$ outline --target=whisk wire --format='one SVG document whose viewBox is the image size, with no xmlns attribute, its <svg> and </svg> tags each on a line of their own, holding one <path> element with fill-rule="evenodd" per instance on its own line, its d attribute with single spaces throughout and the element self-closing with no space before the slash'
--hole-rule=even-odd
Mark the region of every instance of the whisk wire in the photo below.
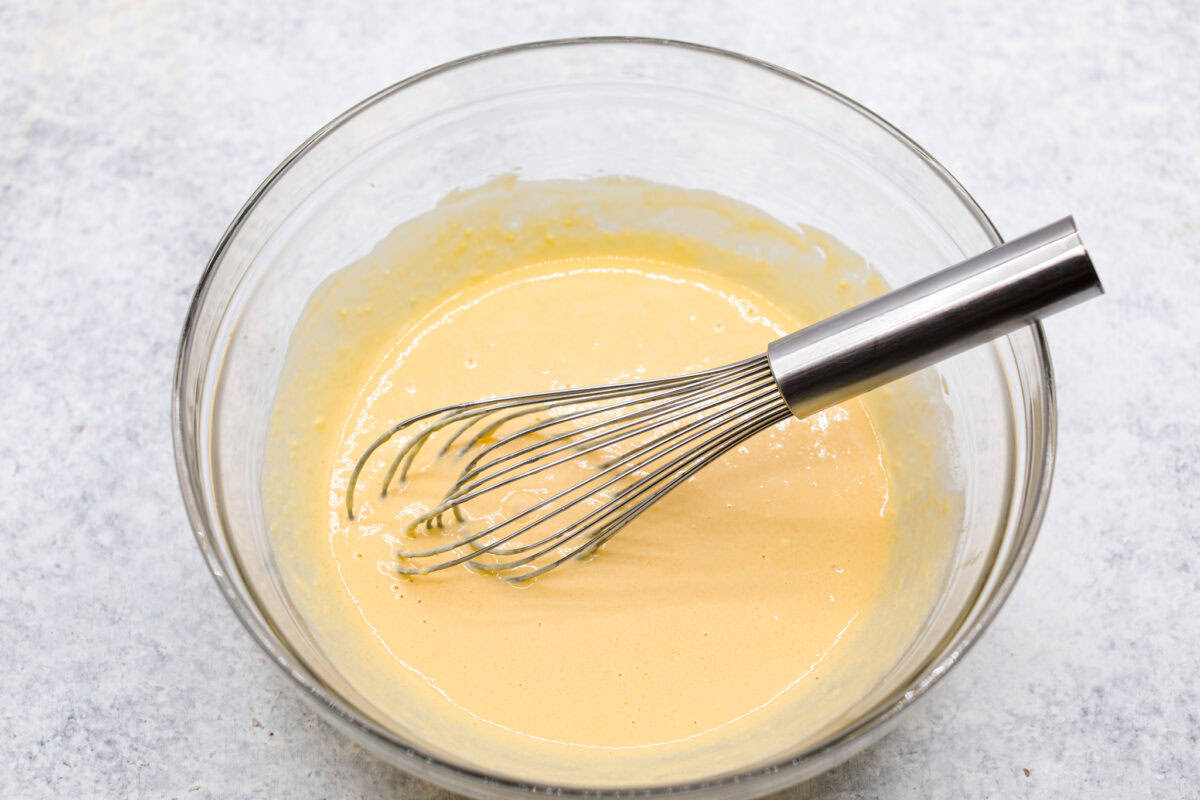
<svg viewBox="0 0 1200 800">
<path fill-rule="evenodd" d="M 391 458 L 383 474 L 382 498 L 394 482 L 404 486 L 417 457 L 433 438 L 450 427 L 433 460 L 472 455 L 439 502 L 407 524 L 410 535 L 423 524 L 427 531 L 447 529 L 445 514 L 452 513 L 460 525 L 444 541 L 425 549 L 398 549 L 401 574 L 424 574 L 463 564 L 515 581 L 527 580 L 570 558 L 591 553 L 661 497 L 732 446 L 789 414 L 764 355 L 679 377 L 498 398 L 449 406 L 416 416 L 390 427 L 370 445 L 356 464 L 347 489 L 347 516 L 354 520 L 354 490 L 368 459 L 404 430 L 417 427 Z M 490 524 L 471 529 L 476 520 L 464 513 L 465 505 L 518 488 L 530 478 L 570 464 L 589 473 Z M 588 460 L 615 448 L 619 451 L 595 465 Z"/>
<path fill-rule="evenodd" d="M 529 580 L 568 559 L 585 553 L 590 545 L 595 549 L 663 496 L 720 455 L 755 433 L 787 418 L 791 413 L 776 398 L 768 396 L 743 410 L 745 414 L 753 415 L 720 436 L 683 453 L 644 478 L 632 484 L 580 519 L 534 543 L 506 549 L 500 547 L 575 505 L 567 504 L 513 532 L 468 553 L 436 564 L 399 568 L 406 574 L 418 574 L 437 571 L 463 563 L 486 572 L 507 572 L 530 563 L 574 539 L 587 535 L 588 540 L 563 556 L 531 573 L 503 576 L 506 580 L 519 581 Z M 437 548 L 402 554 L 407 558 L 420 558 L 441 554 L 473 543 L 571 493 L 595 479 L 598 474 L 486 530 Z M 594 489 L 588 494 L 595 495 L 662 456 L 653 455 Z M 519 559 L 497 563 L 478 562 L 479 555 L 518 555 L 536 548 L 536 552 Z M 673 475 L 669 483 L 635 505 L 630 504 Z M 701 437 L 699 432 L 683 440 L 681 447 Z M 726 419 L 736 419 L 738 415 L 730 414 Z"/>
</svg>

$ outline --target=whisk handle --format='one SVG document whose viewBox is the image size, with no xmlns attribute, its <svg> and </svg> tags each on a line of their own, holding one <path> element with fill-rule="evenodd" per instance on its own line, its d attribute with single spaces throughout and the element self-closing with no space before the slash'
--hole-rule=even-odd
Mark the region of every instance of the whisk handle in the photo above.
<svg viewBox="0 0 1200 800">
<path fill-rule="evenodd" d="M 773 342 L 768 348 L 768 360 L 780 389 L 794 415 L 802 417 L 1001 336 L 1048 315 L 1100 295 L 1104 291 L 1070 216 Z"/>
</svg>

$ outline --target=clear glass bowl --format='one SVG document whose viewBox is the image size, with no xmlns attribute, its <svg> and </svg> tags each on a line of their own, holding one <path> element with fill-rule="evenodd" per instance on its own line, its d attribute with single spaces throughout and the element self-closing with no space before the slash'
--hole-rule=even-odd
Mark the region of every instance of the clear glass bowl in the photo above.
<svg viewBox="0 0 1200 800">
<path fill-rule="evenodd" d="M 511 775 L 489 774 L 391 730 L 318 649 L 280 585 L 262 520 L 258 477 L 268 414 L 289 336 L 308 297 L 324 277 L 360 257 L 400 222 L 426 210 L 448 192 L 512 170 L 529 179 L 624 175 L 714 191 L 759 207 L 777 218 L 821 227 L 863 255 L 895 285 L 993 246 L 1000 238 L 983 212 L 951 176 L 921 148 L 875 114 L 820 84 L 757 60 L 711 48 L 659 39 L 595 38 L 534 43 L 471 56 L 416 75 L 365 100 L 318 131 L 275 170 L 237 214 L 204 272 L 184 326 L 174 385 L 174 439 L 180 483 L 194 532 L 215 579 L 250 634 L 334 726 L 387 761 L 444 787 L 479 797 L 510 797 L 537 790 L 576 796 L 589 786 L 549 786 Z M 956 663 L 997 613 L 1024 565 L 1044 511 L 1052 471 L 1055 423 L 1052 376 L 1042 329 L 1035 324 L 988 347 L 980 347 L 937 368 L 950 389 L 966 490 L 966 524 L 940 601 L 911 646 L 877 686 L 842 717 L 824 739 L 772 760 L 689 784 L 603 789 L 601 796 L 634 790 L 727 798 L 756 796 L 803 780 L 848 758 L 881 736 L 893 721 Z"/>
</svg>

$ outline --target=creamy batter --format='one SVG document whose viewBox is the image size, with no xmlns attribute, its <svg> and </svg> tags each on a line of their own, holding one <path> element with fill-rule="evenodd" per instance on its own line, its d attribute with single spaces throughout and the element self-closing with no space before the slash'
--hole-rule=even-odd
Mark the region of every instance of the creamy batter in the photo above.
<svg viewBox="0 0 1200 800">
<path fill-rule="evenodd" d="M 783 228 L 709 196 L 625 182 L 527 188 L 508 183 L 450 203 L 433 220 L 326 282 L 301 320 L 277 398 L 264 473 L 264 500 L 288 591 L 333 663 L 396 727 L 453 757 L 522 777 L 595 784 L 675 779 L 715 773 L 781 752 L 832 723 L 888 667 L 931 605 L 956 514 L 944 488 L 913 487 L 937 476 L 936 448 L 897 446 L 896 402 L 852 400 L 803 420 L 789 419 L 733 450 L 661 501 L 586 562 L 573 562 L 518 588 L 461 567 L 412 579 L 398 574 L 396 553 L 408 521 L 432 502 L 437 470 L 419 472 L 405 490 L 382 501 L 376 492 L 385 461 L 367 468 L 361 513 L 351 522 L 343 511 L 347 479 L 359 454 L 392 422 L 460 400 L 687 373 L 761 353 L 772 339 L 816 320 L 823 305 L 880 289 L 854 255 L 814 231 L 789 240 L 790 255 L 819 260 L 820 289 L 765 296 L 777 279 L 763 256 L 683 233 L 678 224 L 618 229 L 604 222 L 604 196 L 653 209 L 657 190 L 676 205 L 731 215 L 751 236 L 782 235 Z M 896 550 L 916 512 L 941 528 L 923 533 L 926 551 L 901 566 Z M 445 272 L 400 314 L 386 293 L 410 292 L 413 269 Z M 536 202 L 515 227 L 501 217 L 531 198 Z M 411 262 L 413 241 L 424 241 L 426 263 Z M 923 470 L 916 480 L 896 468 L 898 462 Z"/>
</svg>

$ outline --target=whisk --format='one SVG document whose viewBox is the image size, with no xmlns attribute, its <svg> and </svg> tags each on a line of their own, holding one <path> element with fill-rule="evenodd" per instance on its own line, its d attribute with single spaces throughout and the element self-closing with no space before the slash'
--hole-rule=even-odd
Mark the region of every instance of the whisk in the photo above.
<svg viewBox="0 0 1200 800">
<path fill-rule="evenodd" d="M 405 485 L 419 452 L 433 439 L 441 441 L 434 460 L 455 456 L 466 461 L 441 500 L 409 523 L 408 532 L 416 536 L 420 527 L 434 539 L 431 547 L 400 549 L 398 571 L 407 574 L 429 573 L 462 564 L 515 582 L 528 581 L 570 560 L 592 554 L 652 505 L 713 461 L 758 433 L 793 416 L 802 418 L 1104 292 L 1070 216 L 1057 222 L 770 343 L 766 353 L 724 366 L 682 376 L 473 401 L 435 409 L 393 425 L 366 449 L 352 471 L 346 493 L 346 516 L 355 520 L 355 489 L 367 462 L 403 432 L 409 433 L 385 469 L 381 494 L 386 497 L 390 487 Z M 535 502 L 512 513 L 474 518 L 464 510 L 470 505 L 508 496 L 523 488 L 535 488 Z M 578 478 L 560 490 L 547 491 L 544 478 L 563 469 L 575 470 Z"/>
</svg>

